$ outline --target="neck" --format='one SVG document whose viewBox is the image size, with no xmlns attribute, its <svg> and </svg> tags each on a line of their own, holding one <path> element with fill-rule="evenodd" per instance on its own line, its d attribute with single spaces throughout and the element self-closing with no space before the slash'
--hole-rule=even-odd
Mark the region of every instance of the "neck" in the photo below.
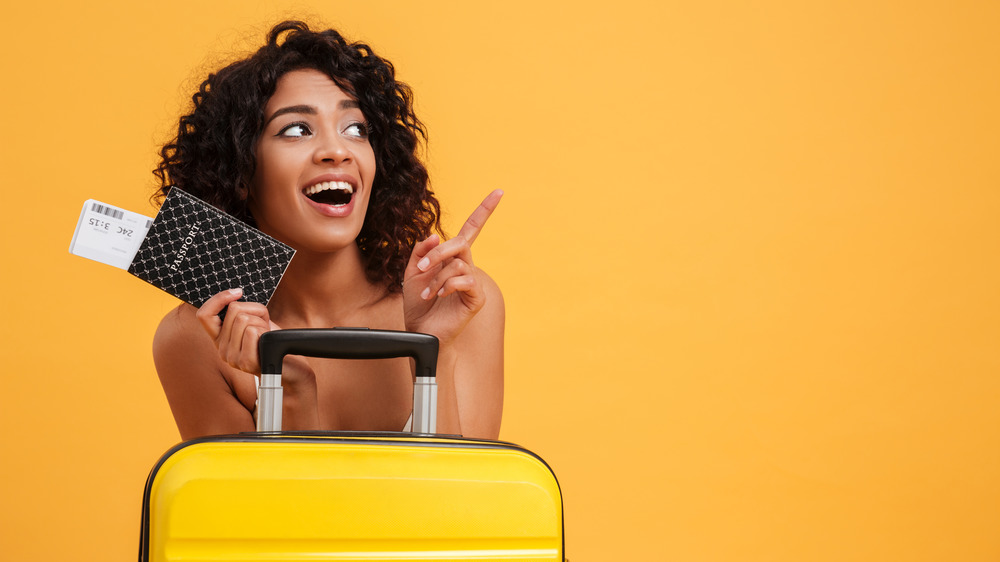
<svg viewBox="0 0 1000 562">
<path fill-rule="evenodd" d="M 330 327 L 350 324 L 351 319 L 357 317 L 357 313 L 365 310 L 382 300 L 387 294 L 386 288 L 370 283 L 365 273 L 362 255 L 356 244 L 352 244 L 340 251 L 320 254 L 298 251 L 286 271 L 268 306 L 272 320 L 283 328 L 314 327 Z"/>
</svg>

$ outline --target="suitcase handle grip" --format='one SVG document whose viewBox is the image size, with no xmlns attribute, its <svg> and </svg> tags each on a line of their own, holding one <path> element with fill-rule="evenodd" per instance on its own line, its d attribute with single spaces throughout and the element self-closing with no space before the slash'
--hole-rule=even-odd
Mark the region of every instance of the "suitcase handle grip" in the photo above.
<svg viewBox="0 0 1000 562">
<path fill-rule="evenodd" d="M 416 377 L 435 377 L 439 343 L 436 337 L 426 334 L 400 331 L 378 330 L 363 328 L 334 328 L 329 329 L 302 329 L 274 330 L 262 334 L 259 339 L 259 354 L 262 373 L 271 374 L 280 374 L 284 355 L 294 355 L 338 359 L 373 359 L 411 357 L 416 361 Z"/>
<path fill-rule="evenodd" d="M 439 345 L 438 339 L 428 334 L 360 328 L 334 328 L 330 329 L 296 329 L 268 331 L 260 336 L 258 347 L 261 370 L 258 392 L 257 419 L 256 423 L 257 431 L 281 431 L 282 400 L 281 371 L 283 358 L 287 355 L 295 355 L 339 359 L 372 359 L 412 357 L 416 364 L 412 417 L 414 432 L 430 434 L 436 432 L 437 392 L 435 375 Z"/>
</svg>

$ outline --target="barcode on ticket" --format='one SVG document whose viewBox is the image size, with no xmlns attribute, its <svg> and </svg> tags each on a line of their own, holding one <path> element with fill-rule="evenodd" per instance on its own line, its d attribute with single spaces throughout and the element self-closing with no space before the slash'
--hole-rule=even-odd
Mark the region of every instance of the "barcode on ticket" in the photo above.
<svg viewBox="0 0 1000 562">
<path fill-rule="evenodd" d="M 124 211 L 119 209 L 112 208 L 96 202 L 92 204 L 91 208 L 94 212 L 120 220 L 124 217 Z M 148 223 L 147 226 L 148 229 Z"/>
</svg>

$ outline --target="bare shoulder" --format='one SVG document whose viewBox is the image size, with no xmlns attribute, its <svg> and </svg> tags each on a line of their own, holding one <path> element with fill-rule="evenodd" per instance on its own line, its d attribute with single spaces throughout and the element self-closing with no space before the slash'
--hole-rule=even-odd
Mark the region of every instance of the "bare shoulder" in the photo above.
<svg viewBox="0 0 1000 562">
<path fill-rule="evenodd" d="M 476 269 L 477 281 L 486 297 L 484 307 L 473 317 L 455 340 L 456 350 L 469 361 L 477 362 L 481 360 L 489 362 L 497 360 L 496 353 L 502 354 L 505 318 L 505 305 L 502 293 L 497 283 L 483 269 Z"/>
<path fill-rule="evenodd" d="M 191 367 L 200 372 L 209 366 L 219 367 L 220 362 L 214 345 L 205 332 L 195 315 L 196 309 L 188 304 L 182 304 L 165 315 L 158 326 L 153 339 L 153 357 L 161 379 L 166 375 L 173 375 L 171 367 L 183 367 L 185 372 L 190 372 Z"/>
<path fill-rule="evenodd" d="M 206 339 L 195 315 L 196 310 L 192 305 L 182 304 L 165 315 L 158 326 L 153 339 L 153 350 L 154 358 L 160 357 L 167 358 L 181 349 L 188 349 L 201 343 Z"/>
<path fill-rule="evenodd" d="M 153 339 L 153 359 L 159 377 L 169 399 L 173 400 L 174 395 L 193 384 L 204 384 L 207 379 L 217 379 L 223 383 L 225 379 L 224 372 L 214 345 L 201 326 L 195 315 L 196 309 L 189 304 L 182 304 L 165 315 L 158 326 Z"/>
<path fill-rule="evenodd" d="M 496 298 L 500 299 L 500 304 L 502 308 L 502 293 L 498 285 L 487 272 L 481 269 L 477 269 L 477 280 L 482 284 L 484 291 L 486 291 L 488 298 Z"/>
<path fill-rule="evenodd" d="M 470 321 L 463 333 L 459 340 L 481 339 L 483 336 L 498 335 L 502 338 L 505 318 L 505 305 L 501 289 L 488 273 L 481 269 L 476 269 L 477 281 L 480 285 L 486 297 L 486 301 L 482 309 Z"/>
</svg>

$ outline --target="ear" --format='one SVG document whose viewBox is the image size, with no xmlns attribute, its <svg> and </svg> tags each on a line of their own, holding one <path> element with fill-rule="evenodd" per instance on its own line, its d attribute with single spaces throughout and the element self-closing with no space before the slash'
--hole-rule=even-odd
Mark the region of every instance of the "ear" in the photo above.
<svg viewBox="0 0 1000 562">
<path fill-rule="evenodd" d="M 249 182 L 240 185 L 237 189 L 237 193 L 241 201 L 245 202 L 249 202 L 251 194 L 251 187 Z"/>
<path fill-rule="evenodd" d="M 252 182 L 240 186 L 237 190 L 237 194 L 241 201 L 245 216 L 252 225 L 256 227 L 256 222 L 253 210 L 255 206 L 255 200 Z"/>
</svg>

